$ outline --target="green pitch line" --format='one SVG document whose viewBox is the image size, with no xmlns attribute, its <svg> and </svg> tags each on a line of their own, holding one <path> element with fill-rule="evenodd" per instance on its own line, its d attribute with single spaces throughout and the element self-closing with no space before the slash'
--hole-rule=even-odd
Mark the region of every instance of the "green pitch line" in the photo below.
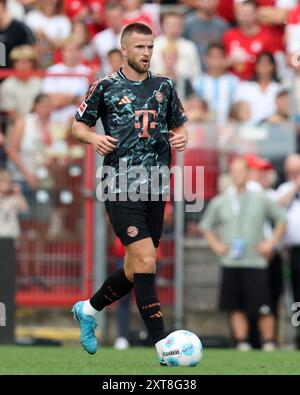
<svg viewBox="0 0 300 395">
<path fill-rule="evenodd" d="M 125 374 L 129 375 L 148 374 L 165 374 L 169 375 L 192 374 L 198 375 L 207 374 L 300 374 L 300 352 L 294 351 L 278 351 L 271 353 L 256 351 L 242 353 L 234 350 L 226 350 L 206 349 L 200 365 L 194 368 L 178 368 L 162 367 L 158 365 L 154 349 L 148 348 L 133 348 L 123 351 L 118 351 L 111 348 L 102 348 L 93 356 L 88 355 L 78 347 L 40 347 L 18 346 L 0 346 L 0 374 L 93 374 L 97 375 L 106 374 Z"/>
</svg>

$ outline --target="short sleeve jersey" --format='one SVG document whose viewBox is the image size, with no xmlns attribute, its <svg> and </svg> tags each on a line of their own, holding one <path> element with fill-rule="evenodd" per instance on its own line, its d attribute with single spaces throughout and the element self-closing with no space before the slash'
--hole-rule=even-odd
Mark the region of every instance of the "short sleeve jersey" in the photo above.
<svg viewBox="0 0 300 395">
<path fill-rule="evenodd" d="M 149 172 L 152 167 L 170 166 L 171 160 L 171 152 L 169 140 L 169 131 L 180 126 L 187 121 L 182 105 L 177 95 L 173 82 L 169 78 L 153 75 L 150 71 L 144 81 L 134 81 L 127 79 L 121 69 L 116 72 L 96 81 L 90 87 L 84 100 L 76 111 L 75 119 L 90 126 L 94 126 L 100 117 L 104 127 L 105 133 L 117 139 L 116 149 L 106 156 L 104 160 L 104 165 L 114 167 L 117 173 L 119 166 L 120 160 L 127 160 L 127 172 L 132 167 L 145 167 Z"/>
</svg>

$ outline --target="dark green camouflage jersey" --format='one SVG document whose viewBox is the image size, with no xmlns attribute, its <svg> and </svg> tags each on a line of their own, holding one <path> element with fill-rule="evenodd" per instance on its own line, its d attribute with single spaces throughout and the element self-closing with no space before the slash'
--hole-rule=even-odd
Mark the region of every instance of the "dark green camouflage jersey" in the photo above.
<svg viewBox="0 0 300 395">
<path fill-rule="evenodd" d="M 84 100 L 77 110 L 75 119 L 90 126 L 94 126 L 100 117 L 106 134 L 112 136 L 118 140 L 115 150 L 105 157 L 104 165 L 113 167 L 117 177 L 126 171 L 130 180 L 135 169 L 147 170 L 147 176 L 139 177 L 138 185 L 147 184 L 148 194 L 151 187 L 151 170 L 164 167 L 169 167 L 171 162 L 171 150 L 169 142 L 169 131 L 180 126 L 187 121 L 184 111 L 175 89 L 173 82 L 168 78 L 154 75 L 148 71 L 148 77 L 140 82 L 128 80 L 121 70 L 96 81 L 90 87 Z M 120 185 L 117 180 L 115 185 L 120 192 Z M 125 171 L 122 164 L 127 164 Z"/>
</svg>

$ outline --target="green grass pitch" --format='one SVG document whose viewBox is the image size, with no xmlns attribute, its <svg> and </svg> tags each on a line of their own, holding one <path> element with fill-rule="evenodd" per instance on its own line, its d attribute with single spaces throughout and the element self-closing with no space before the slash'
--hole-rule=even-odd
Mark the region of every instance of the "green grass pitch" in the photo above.
<svg viewBox="0 0 300 395">
<path fill-rule="evenodd" d="M 195 368 L 172 367 L 160 367 L 157 362 L 155 350 L 150 348 L 133 348 L 123 351 L 117 351 L 112 348 L 103 347 L 92 357 L 78 347 L 40 347 L 18 346 L 0 346 L 0 374 L 68 374 L 72 375 L 85 374 L 93 374 L 97 375 L 106 374 L 140 375 L 138 374 L 155 375 L 163 374 L 170 375 L 191 374 L 195 375 L 210 374 L 288 374 L 300 374 L 300 351 L 277 351 L 270 353 L 258 351 L 244 352 L 244 353 L 233 350 L 205 349 L 201 363 Z"/>
</svg>

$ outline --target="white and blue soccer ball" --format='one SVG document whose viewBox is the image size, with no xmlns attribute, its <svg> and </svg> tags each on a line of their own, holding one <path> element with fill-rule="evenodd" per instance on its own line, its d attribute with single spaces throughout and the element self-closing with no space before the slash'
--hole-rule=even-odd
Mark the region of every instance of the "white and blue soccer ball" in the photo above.
<svg viewBox="0 0 300 395">
<path fill-rule="evenodd" d="M 203 349 L 202 344 L 198 336 L 192 332 L 185 330 L 178 330 L 169 334 L 164 340 L 162 346 L 162 355 L 164 360 L 168 366 L 186 366 L 193 367 L 198 365 L 202 358 L 203 353 Z"/>
</svg>

